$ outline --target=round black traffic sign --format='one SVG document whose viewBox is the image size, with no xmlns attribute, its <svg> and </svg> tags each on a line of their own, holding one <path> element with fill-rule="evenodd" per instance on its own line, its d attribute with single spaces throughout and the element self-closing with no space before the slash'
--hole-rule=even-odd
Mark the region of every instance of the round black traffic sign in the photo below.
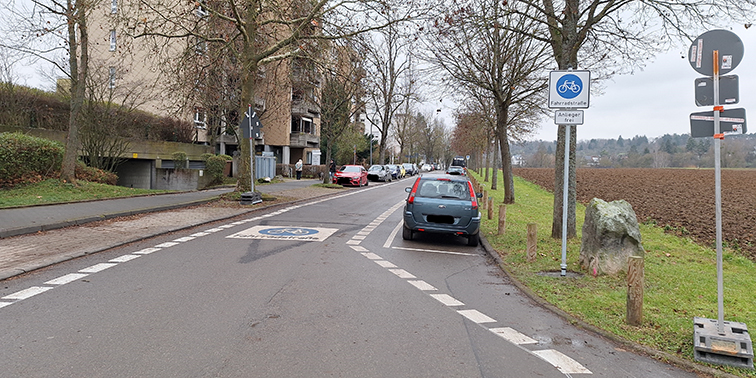
<svg viewBox="0 0 756 378">
<path fill-rule="evenodd" d="M 713 52 L 717 49 L 719 56 L 718 62 L 719 70 L 719 74 L 723 75 L 735 69 L 742 59 L 744 50 L 744 46 L 741 40 L 735 33 L 725 30 L 712 30 L 702 34 L 694 40 L 689 49 L 689 62 L 692 68 L 700 74 L 707 76 L 714 76 L 714 71 Z"/>
</svg>

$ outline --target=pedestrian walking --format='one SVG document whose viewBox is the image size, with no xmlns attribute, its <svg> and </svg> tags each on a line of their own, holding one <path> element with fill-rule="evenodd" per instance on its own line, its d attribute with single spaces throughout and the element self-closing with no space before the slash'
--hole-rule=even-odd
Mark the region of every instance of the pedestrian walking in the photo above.
<svg viewBox="0 0 756 378">
<path fill-rule="evenodd" d="M 302 173 L 303 163 L 302 159 L 299 159 L 295 165 L 296 175 L 296 179 L 299 180 L 301 179 Z"/>
<path fill-rule="evenodd" d="M 329 178 L 332 183 L 336 170 L 336 166 L 335 163 L 333 159 L 331 159 L 329 166 Z"/>
</svg>

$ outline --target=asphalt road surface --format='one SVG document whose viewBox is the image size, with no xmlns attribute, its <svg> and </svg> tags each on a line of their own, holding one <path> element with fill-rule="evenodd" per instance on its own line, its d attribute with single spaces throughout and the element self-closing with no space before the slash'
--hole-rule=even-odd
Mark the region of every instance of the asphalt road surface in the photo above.
<svg viewBox="0 0 756 378">
<path fill-rule="evenodd" d="M 371 183 L 369 187 L 321 199 L 156 238 L 56 265 L 18 278 L 1 282 L 0 300 L 0 377 L 565 377 L 692 377 L 696 375 L 624 350 L 602 338 L 572 326 L 522 295 L 490 260 L 481 247 L 466 247 L 466 238 L 422 235 L 411 241 L 401 240 L 402 206 L 412 179 L 384 184 Z"/>
</svg>

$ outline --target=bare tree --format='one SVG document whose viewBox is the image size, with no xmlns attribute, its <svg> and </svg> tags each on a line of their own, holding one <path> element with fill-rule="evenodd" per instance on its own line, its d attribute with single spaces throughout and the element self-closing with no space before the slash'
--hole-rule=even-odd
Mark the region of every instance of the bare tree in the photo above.
<svg viewBox="0 0 756 378">
<path fill-rule="evenodd" d="M 530 131 L 538 117 L 529 122 L 523 122 L 522 112 L 527 112 L 529 117 L 534 117 L 533 109 L 540 109 L 542 105 L 538 104 L 546 85 L 543 73 L 547 57 L 547 45 L 539 41 L 511 31 L 513 29 L 529 29 L 536 27 L 531 18 L 513 11 L 514 5 L 492 0 L 476 0 L 454 5 L 435 21 L 432 35 L 426 42 L 431 53 L 429 60 L 444 71 L 456 85 L 483 91 L 482 95 L 492 98 L 496 115 L 495 134 L 501 149 L 501 158 L 504 187 L 504 203 L 514 203 L 515 199 L 509 144 L 510 135 L 521 135 Z"/>
<path fill-rule="evenodd" d="M 412 3 L 399 5 L 378 1 L 317 0 L 313 1 L 295 0 L 276 1 L 250 0 L 239 1 L 229 0 L 197 1 L 193 12 L 189 12 L 185 2 L 181 0 L 158 2 L 150 0 L 139 0 L 131 11 L 123 13 L 132 16 L 128 23 L 134 36 L 153 39 L 156 51 L 163 51 L 168 58 L 175 53 L 168 41 L 188 38 L 206 43 L 209 49 L 221 49 L 226 51 L 238 65 L 239 106 L 238 115 L 247 111 L 247 104 L 255 104 L 258 77 L 265 75 L 265 67 L 272 63 L 318 51 L 317 41 L 337 39 L 384 27 L 388 23 L 400 22 L 414 12 Z M 241 143 L 241 166 L 237 190 L 248 191 L 252 169 L 250 160 L 251 148 L 245 143 Z M 389 22 L 378 22 L 375 16 L 389 9 L 396 11 L 396 17 Z"/>
<path fill-rule="evenodd" d="M 69 77 L 70 83 L 70 111 L 65 149 L 60 178 L 65 182 L 75 183 L 75 165 L 78 157 L 79 141 L 78 129 L 85 99 L 86 83 L 88 74 L 89 40 L 87 17 L 96 4 L 96 0 L 66 0 L 65 2 L 56 0 L 31 0 L 30 3 L 8 4 L 5 15 L 13 22 L 8 22 L 2 30 L 5 42 L 0 43 L 0 47 L 11 49 L 34 59 L 40 59 L 52 64 Z M 61 60 L 66 55 L 68 60 Z"/>
<path fill-rule="evenodd" d="M 355 128 L 357 124 L 354 119 L 356 114 L 364 113 L 364 90 L 362 83 L 364 76 L 361 59 L 357 56 L 357 52 L 349 42 L 345 40 L 331 46 L 330 60 L 324 69 L 320 108 L 321 112 L 321 149 L 326 149 L 325 160 L 328 165 L 333 157 L 334 147 L 339 139 L 348 131 Z M 324 183 L 330 183 L 328 174 L 323 176 Z"/>
<path fill-rule="evenodd" d="M 380 133 L 379 151 L 380 149 L 379 164 L 384 164 L 386 158 L 385 153 L 395 117 L 410 99 L 413 93 L 414 86 L 410 79 L 408 85 L 401 85 L 401 79 L 412 72 L 412 66 L 410 50 L 411 45 L 410 33 L 403 25 L 393 22 L 398 17 L 392 9 L 385 14 L 386 22 L 391 24 L 365 38 L 366 63 L 368 90 L 367 96 L 370 109 L 367 119 Z"/>
<path fill-rule="evenodd" d="M 681 0 L 677 1 L 657 0 L 640 1 L 630 0 L 556 0 L 519 0 L 536 12 L 517 10 L 520 14 L 530 17 L 542 26 L 530 29 L 510 28 L 514 32 L 522 33 L 548 44 L 551 48 L 553 58 L 559 70 L 579 67 L 591 69 L 593 78 L 605 78 L 640 66 L 649 57 L 666 50 L 681 40 L 692 40 L 693 34 L 716 25 L 737 22 L 746 22 L 753 14 L 756 4 L 755 0 L 725 0 L 711 1 Z M 567 126 L 559 126 L 557 143 L 552 237 L 561 238 L 565 140 Z M 570 238 L 576 236 L 575 206 L 576 167 L 575 152 L 577 127 L 570 126 L 570 153 L 569 160 L 567 233 Z"/>
</svg>

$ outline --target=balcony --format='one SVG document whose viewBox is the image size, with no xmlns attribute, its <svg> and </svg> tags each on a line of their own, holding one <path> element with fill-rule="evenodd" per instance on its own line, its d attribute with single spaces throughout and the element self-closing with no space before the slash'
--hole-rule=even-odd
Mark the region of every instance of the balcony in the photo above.
<svg viewBox="0 0 756 378">
<path fill-rule="evenodd" d="M 319 147 L 319 136 L 317 135 L 306 133 L 290 133 L 290 147 L 297 148 L 315 148 Z"/>
</svg>

